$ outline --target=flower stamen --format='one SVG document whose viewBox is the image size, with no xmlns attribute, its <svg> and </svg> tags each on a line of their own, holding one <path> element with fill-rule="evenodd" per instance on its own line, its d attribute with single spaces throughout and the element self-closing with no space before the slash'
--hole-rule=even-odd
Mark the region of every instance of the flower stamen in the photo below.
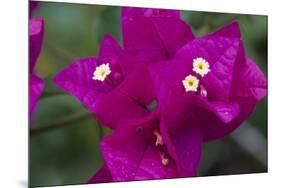
<svg viewBox="0 0 281 188">
<path fill-rule="evenodd" d="M 110 68 L 108 63 L 106 64 L 102 64 L 97 67 L 96 68 L 93 74 L 93 78 L 92 76 L 93 80 L 95 80 L 104 81 L 106 78 L 111 72 Z"/>
<path fill-rule="evenodd" d="M 166 156 L 162 153 L 160 153 L 161 163 L 165 166 L 167 166 L 169 163 L 169 159 L 165 157 Z"/>
<path fill-rule="evenodd" d="M 159 132 L 155 130 L 154 132 L 153 130 L 153 134 L 157 137 L 156 138 L 155 146 L 161 145 L 165 145 L 164 144 L 162 137 Z"/>
</svg>

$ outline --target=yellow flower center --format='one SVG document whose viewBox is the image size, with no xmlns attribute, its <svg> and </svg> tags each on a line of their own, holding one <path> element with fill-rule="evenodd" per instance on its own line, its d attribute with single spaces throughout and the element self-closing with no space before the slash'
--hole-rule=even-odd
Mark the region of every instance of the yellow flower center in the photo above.
<svg viewBox="0 0 281 188">
<path fill-rule="evenodd" d="M 204 76 L 210 72 L 209 63 L 204 59 L 200 57 L 199 57 L 193 60 L 193 68 L 192 70 L 198 74 L 203 77 Z"/>
<path fill-rule="evenodd" d="M 108 63 L 106 64 L 102 64 L 97 67 L 96 68 L 93 74 L 93 78 L 92 76 L 93 80 L 95 80 L 104 81 L 106 78 L 111 72 L 110 68 Z"/>
<path fill-rule="evenodd" d="M 187 76 L 186 76 L 184 80 L 182 82 L 186 92 L 187 92 L 191 91 L 196 92 L 199 84 L 199 81 L 195 76 L 189 75 Z"/>
</svg>

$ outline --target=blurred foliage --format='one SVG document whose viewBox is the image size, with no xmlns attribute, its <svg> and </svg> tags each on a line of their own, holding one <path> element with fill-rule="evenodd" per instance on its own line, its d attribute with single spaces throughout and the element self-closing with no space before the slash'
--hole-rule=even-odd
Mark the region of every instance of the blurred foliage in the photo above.
<svg viewBox="0 0 281 188">
<path fill-rule="evenodd" d="M 46 81 L 45 91 L 32 117 L 31 129 L 40 128 L 64 117 L 70 117 L 86 109 L 75 98 L 59 90 L 52 82 L 52 78 L 57 72 L 77 59 L 90 56 L 97 56 L 100 42 L 106 33 L 111 33 L 121 44 L 120 7 L 61 3 L 42 2 L 34 13 L 32 17 L 43 17 L 45 21 L 45 33 L 42 51 L 36 66 L 36 70 Z M 29 158 L 30 170 L 30 186 L 43 186 L 84 183 L 101 167 L 103 163 L 99 148 L 99 141 L 102 135 L 106 134 L 111 131 L 101 129 L 93 115 L 89 114 L 78 121 L 66 121 L 63 128 L 30 135 L 30 154 Z M 182 11 L 182 18 L 190 24 L 195 34 L 200 36 L 213 31 L 234 20 L 239 21 L 247 54 L 254 59 L 267 76 L 267 16 L 261 16 L 187 11 Z M 198 174 L 200 176 L 258 172 L 267 172 L 267 167 L 261 164 L 250 155 L 239 147 L 230 137 L 225 139 L 206 144 L 203 149 L 203 155 Z M 264 99 L 258 106 L 249 120 L 250 125 L 258 129 L 267 139 L 267 99 Z"/>
</svg>

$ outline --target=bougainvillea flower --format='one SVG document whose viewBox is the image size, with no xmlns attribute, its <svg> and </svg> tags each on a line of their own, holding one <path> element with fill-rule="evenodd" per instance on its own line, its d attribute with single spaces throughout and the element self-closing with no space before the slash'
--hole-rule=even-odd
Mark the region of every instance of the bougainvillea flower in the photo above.
<svg viewBox="0 0 281 188">
<path fill-rule="evenodd" d="M 169 116 L 173 116 L 174 109 L 183 110 L 180 106 L 184 102 L 182 98 L 185 100 L 192 100 L 197 101 L 197 106 L 193 105 L 196 112 L 201 108 L 202 113 L 196 113 L 190 108 L 190 113 L 195 115 L 192 119 L 197 119 L 196 125 L 201 127 L 203 137 L 205 141 L 222 138 L 230 133 L 249 117 L 258 101 L 262 99 L 267 93 L 267 83 L 265 77 L 262 72 L 254 62 L 245 56 L 243 45 L 238 24 L 234 22 L 216 32 L 200 38 L 195 39 L 182 47 L 177 53 L 171 61 L 162 62 L 158 64 L 159 75 L 162 81 L 166 83 L 167 87 L 170 91 L 164 92 L 170 94 L 168 98 L 163 98 L 163 102 L 167 104 L 165 109 L 170 110 Z M 185 123 L 189 124 L 190 120 Z"/>
<path fill-rule="evenodd" d="M 167 133 L 166 122 L 159 124 L 160 114 L 160 110 L 159 108 L 142 119 L 128 121 L 121 126 L 112 134 L 104 138 L 101 143 L 101 148 L 105 161 L 104 167 L 93 177 L 88 182 L 92 183 L 114 181 L 123 181 L 140 180 L 157 179 L 183 177 L 190 177 L 196 175 L 196 169 L 200 160 L 202 140 L 201 132 L 195 127 L 187 126 L 184 124 L 177 124 L 177 128 L 173 133 L 173 138 Z"/>
<path fill-rule="evenodd" d="M 192 32 L 190 28 L 184 21 L 180 19 L 180 11 L 157 9 L 133 8 L 122 8 L 122 26 L 123 42 L 126 52 L 130 54 L 134 59 L 143 62 L 152 62 L 169 59 L 185 44 L 190 41 L 194 38 Z"/>
<path fill-rule="evenodd" d="M 33 109 L 44 87 L 44 81 L 40 78 L 34 73 L 34 67 L 40 53 L 42 44 L 44 32 L 44 23 L 43 19 L 36 19 L 34 18 L 29 21 L 29 102 L 29 111 L 30 113 Z"/>
<path fill-rule="evenodd" d="M 111 36 L 107 35 L 103 39 L 99 55 L 98 57 L 91 57 L 78 60 L 64 69 L 54 77 L 54 81 L 57 85 L 74 96 L 93 112 L 97 115 L 102 124 L 104 124 L 112 128 L 115 128 L 117 121 L 121 121 L 123 119 L 129 119 L 143 117 L 147 112 L 145 105 L 150 103 L 152 101 L 153 91 L 149 83 L 150 83 L 149 72 L 144 65 L 140 64 L 134 66 L 129 73 L 126 70 L 126 61 L 123 50 Z"/>
<path fill-rule="evenodd" d="M 190 28 L 180 18 L 178 11 L 162 10 L 158 9 L 124 8 L 122 12 L 122 27 L 124 47 L 123 50 L 111 36 L 106 35 L 102 43 L 98 57 L 91 57 L 78 60 L 64 69 L 54 78 L 54 82 L 60 87 L 74 96 L 97 115 L 98 120 L 114 130 L 112 134 L 105 137 L 101 143 L 101 149 L 105 162 L 104 166 L 90 179 L 88 183 L 115 181 L 122 181 L 184 177 L 195 176 L 197 167 L 200 160 L 202 142 L 222 138 L 230 133 L 249 117 L 256 105 L 267 93 L 267 83 L 264 75 L 258 67 L 245 53 L 238 24 L 234 22 L 215 32 L 199 38 L 194 38 Z M 156 100 L 157 108 L 151 110 L 149 106 Z"/>
<path fill-rule="evenodd" d="M 239 25 L 235 22 L 209 35 L 186 42 L 179 48 L 174 48 L 174 55 L 163 57 L 165 53 L 159 53 L 159 49 L 164 49 L 155 42 L 160 35 L 151 35 L 151 30 L 147 35 L 143 35 L 148 43 L 134 43 L 140 36 L 133 38 L 137 30 L 130 29 L 130 24 L 137 20 L 142 24 L 142 20 L 146 20 L 151 23 L 154 18 L 153 11 L 141 9 L 123 9 L 123 32 L 124 38 L 129 38 L 129 46 L 124 39 L 126 53 L 127 52 L 136 59 L 143 62 L 153 62 L 152 71 L 154 84 L 157 92 L 157 102 L 159 115 L 153 118 L 122 125 L 111 135 L 103 139 L 101 147 L 105 161 L 105 165 L 94 177 L 90 179 L 89 183 L 113 181 L 122 181 L 151 179 L 194 176 L 200 159 L 202 142 L 222 138 L 230 133 L 249 117 L 256 105 L 267 93 L 267 82 L 262 72 L 252 60 L 246 57 L 240 32 Z M 144 56 L 143 60 L 137 56 Z M 174 14 L 172 17 L 177 18 Z"/>
</svg>

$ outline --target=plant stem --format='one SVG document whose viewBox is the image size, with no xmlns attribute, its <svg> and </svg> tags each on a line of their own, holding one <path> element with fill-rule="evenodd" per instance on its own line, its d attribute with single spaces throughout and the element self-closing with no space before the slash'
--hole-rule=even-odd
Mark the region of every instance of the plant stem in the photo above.
<svg viewBox="0 0 281 188">
<path fill-rule="evenodd" d="M 59 91 L 46 91 L 48 90 L 44 91 L 40 97 L 41 98 L 52 97 L 53 96 L 62 95 L 66 94 L 66 93 Z"/>
<path fill-rule="evenodd" d="M 84 110 L 73 115 L 65 117 L 63 117 L 51 123 L 44 125 L 34 125 L 34 127 L 30 129 L 30 135 L 32 136 L 47 132 L 57 129 L 62 128 L 69 125 L 69 124 L 85 118 L 88 117 L 92 116 L 93 114 L 88 111 Z"/>
<path fill-rule="evenodd" d="M 50 44 L 46 42 L 45 44 L 46 50 L 60 58 L 64 60 L 70 62 L 68 61 L 72 62 L 72 61 L 77 58 L 74 57 L 78 57 L 72 54 L 74 53 L 69 53 L 69 52 L 65 50 L 52 45 L 53 44 Z"/>
</svg>

